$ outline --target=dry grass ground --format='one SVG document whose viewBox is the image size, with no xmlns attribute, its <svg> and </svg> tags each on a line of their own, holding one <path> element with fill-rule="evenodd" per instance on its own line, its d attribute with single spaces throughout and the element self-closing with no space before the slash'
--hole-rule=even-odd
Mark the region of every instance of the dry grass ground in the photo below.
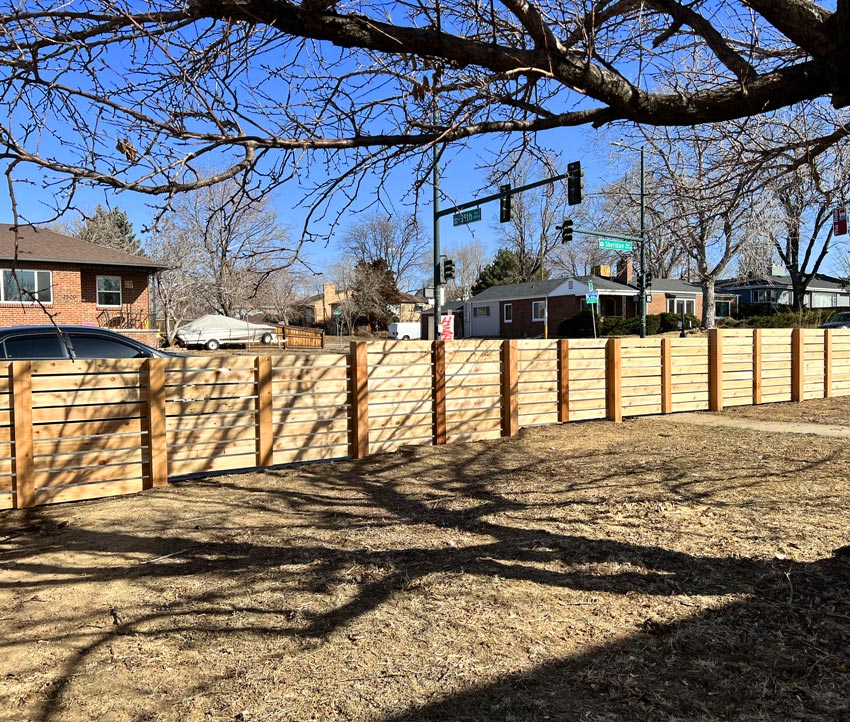
<svg viewBox="0 0 850 722">
<path fill-rule="evenodd" d="M 850 542 L 850 455 L 847 440 L 641 419 L 618 425 L 599 422 L 526 430 L 512 440 L 409 450 L 356 462 L 343 462 L 186 482 L 142 495 L 0 515 L 0 719 L 17 721 L 150 720 L 434 721 L 627 720 L 850 720 L 850 559 L 841 549 Z M 732 411 L 773 421 L 803 415 L 834 423 L 846 420 L 850 399 Z"/>
</svg>

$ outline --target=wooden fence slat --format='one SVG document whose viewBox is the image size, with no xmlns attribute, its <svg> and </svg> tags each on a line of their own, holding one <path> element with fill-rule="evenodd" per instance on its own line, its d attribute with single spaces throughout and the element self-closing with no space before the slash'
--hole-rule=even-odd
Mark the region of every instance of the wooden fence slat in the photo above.
<svg viewBox="0 0 850 722">
<path fill-rule="evenodd" d="M 752 366 L 753 372 L 753 404 L 757 405 L 762 403 L 762 391 L 763 387 L 762 378 L 762 329 L 754 329 L 753 336 Z"/>
<path fill-rule="evenodd" d="M 167 486 L 168 455 L 166 429 L 166 406 L 165 373 L 166 359 L 158 358 L 146 359 L 147 382 L 145 389 L 145 411 L 142 424 L 147 432 L 148 459 L 146 473 L 144 474 L 143 489 Z"/>
<path fill-rule="evenodd" d="M 518 357 L 517 343 L 515 339 L 502 341 L 501 354 L 502 363 L 501 368 L 501 394 L 502 436 L 510 437 L 516 435 L 519 429 L 518 416 L 518 371 L 517 367 Z"/>
<path fill-rule="evenodd" d="M 661 349 L 661 414 L 668 414 L 672 412 L 672 339 L 668 337 L 662 338 Z"/>
<path fill-rule="evenodd" d="M 257 417 L 256 436 L 257 467 L 267 467 L 273 465 L 273 436 L 273 393 L 271 357 L 267 355 L 258 355 L 255 362 L 256 406 Z"/>
<path fill-rule="evenodd" d="M 352 341 L 350 346 L 349 361 L 349 403 L 351 411 L 350 424 L 350 455 L 357 459 L 364 458 L 369 452 L 368 395 L 368 347 L 366 342 Z"/>
<path fill-rule="evenodd" d="M 558 341 L 557 351 L 558 355 L 558 421 L 561 423 L 566 423 L 570 421 L 569 403 L 569 392 L 570 388 L 569 379 L 569 341 L 562 339 Z"/>
<path fill-rule="evenodd" d="M 717 329 L 710 329 L 708 346 L 709 352 L 709 410 L 719 412 L 723 410 L 723 364 L 722 337 L 721 332 Z"/>
<path fill-rule="evenodd" d="M 620 338 L 609 338 L 605 346 L 606 360 L 606 418 L 616 423 L 622 423 L 622 343 Z"/>
<path fill-rule="evenodd" d="M 824 398 L 830 398 L 832 395 L 833 379 L 833 357 L 832 334 L 831 329 L 824 329 L 823 343 L 824 353 Z"/>
<path fill-rule="evenodd" d="M 32 401 L 32 363 L 28 361 L 13 361 L 10 366 L 10 378 L 12 386 L 12 435 L 14 454 L 14 473 L 13 488 L 15 495 L 15 508 L 31 507 L 35 501 L 35 494 L 33 470 Z"/>
<path fill-rule="evenodd" d="M 432 426 L 433 444 L 438 445 L 446 444 L 447 438 L 446 415 L 446 365 L 445 342 L 441 340 L 434 340 L 432 347 Z"/>
<path fill-rule="evenodd" d="M 791 400 L 797 402 L 802 401 L 804 397 L 804 383 L 805 379 L 804 370 L 804 343 L 803 330 L 800 328 L 793 328 L 791 338 Z"/>
</svg>

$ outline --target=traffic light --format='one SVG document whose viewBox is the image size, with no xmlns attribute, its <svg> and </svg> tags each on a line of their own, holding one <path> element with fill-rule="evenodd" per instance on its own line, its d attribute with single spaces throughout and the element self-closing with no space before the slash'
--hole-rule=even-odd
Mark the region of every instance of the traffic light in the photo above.
<svg viewBox="0 0 850 722">
<path fill-rule="evenodd" d="M 455 265 L 453 259 L 443 258 L 441 260 L 441 283 L 445 283 L 447 281 L 455 278 Z"/>
<path fill-rule="evenodd" d="M 568 218 L 563 220 L 562 224 L 556 227 L 561 233 L 561 243 L 570 243 L 573 239 L 573 220 Z"/>
<path fill-rule="evenodd" d="M 500 185 L 500 213 L 499 217 L 500 223 L 510 222 L 511 218 L 512 203 L 511 186 L 510 184 Z"/>
<path fill-rule="evenodd" d="M 584 194 L 584 172 L 579 161 L 574 161 L 567 164 L 567 194 L 568 206 L 576 205 L 582 202 Z"/>
</svg>

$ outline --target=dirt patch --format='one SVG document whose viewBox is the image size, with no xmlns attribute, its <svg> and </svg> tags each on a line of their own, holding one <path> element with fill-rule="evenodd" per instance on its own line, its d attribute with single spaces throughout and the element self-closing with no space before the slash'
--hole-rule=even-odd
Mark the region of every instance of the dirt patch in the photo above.
<svg viewBox="0 0 850 722">
<path fill-rule="evenodd" d="M 113 720 L 466 720 L 847 720 L 850 695 L 850 557 L 845 554 L 850 524 L 849 457 L 846 440 L 710 426 L 689 426 L 654 417 L 617 424 L 598 422 L 524 430 L 517 439 L 407 450 L 374 458 L 186 482 L 139 496 L 58 506 L 0 515 L 0 720 Z M 832 421 L 847 415 L 848 399 L 748 409 L 774 422 L 786 408 Z"/>
</svg>

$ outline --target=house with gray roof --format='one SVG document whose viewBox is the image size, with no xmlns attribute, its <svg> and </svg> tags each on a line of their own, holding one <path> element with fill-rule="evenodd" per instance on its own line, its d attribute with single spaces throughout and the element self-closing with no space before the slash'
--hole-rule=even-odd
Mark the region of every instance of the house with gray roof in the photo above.
<svg viewBox="0 0 850 722">
<path fill-rule="evenodd" d="M 774 308 L 781 306 L 791 306 L 793 302 L 793 289 L 791 279 L 783 267 L 777 266 L 770 275 L 749 277 L 719 281 L 716 287 L 726 293 L 737 294 L 740 303 L 765 305 Z M 850 308 L 850 293 L 844 280 L 823 274 L 816 274 L 807 287 L 804 299 L 804 308 Z"/>
</svg>

